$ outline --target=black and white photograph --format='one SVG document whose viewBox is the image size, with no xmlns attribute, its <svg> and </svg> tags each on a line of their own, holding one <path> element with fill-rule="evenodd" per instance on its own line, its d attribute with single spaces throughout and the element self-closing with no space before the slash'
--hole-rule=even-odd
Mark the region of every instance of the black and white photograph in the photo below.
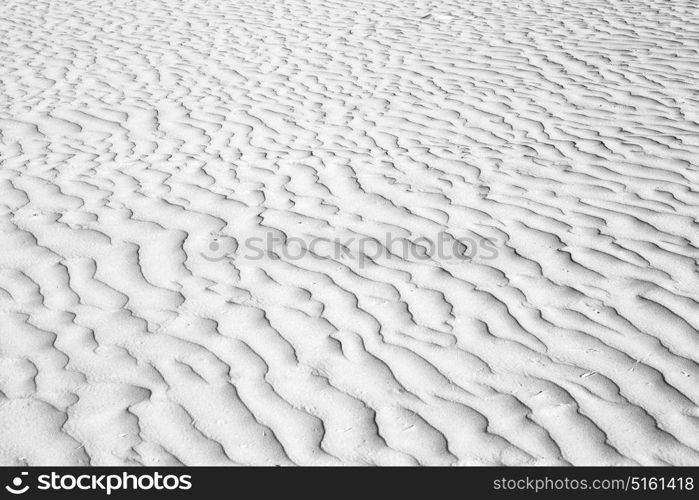
<svg viewBox="0 0 699 500">
<path fill-rule="evenodd" d="M 665 467 L 675 472 L 672 489 L 659 477 L 658 491 L 692 493 L 699 463 L 699 1 L 682 0 L 0 0 L 0 462 L 10 479 L 0 487 L 4 499 L 31 490 L 102 490 L 101 480 L 61 476 L 61 470 L 181 471 L 146 481 L 160 496 L 197 481 L 182 477 L 189 467 L 253 466 L 344 470 L 367 467 L 477 470 Z M 112 491 L 145 486 L 121 471 Z M 34 467 L 56 470 L 34 479 Z M 638 490 L 648 489 L 647 479 L 634 478 Z M 506 478 L 488 488 L 508 489 Z"/>
</svg>

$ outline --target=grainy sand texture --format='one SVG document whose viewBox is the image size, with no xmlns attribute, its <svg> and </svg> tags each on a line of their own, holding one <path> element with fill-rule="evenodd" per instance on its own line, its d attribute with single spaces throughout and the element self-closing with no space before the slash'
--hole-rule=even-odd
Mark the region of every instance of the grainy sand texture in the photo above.
<svg viewBox="0 0 699 500">
<path fill-rule="evenodd" d="M 693 0 L 143 0 L 3 0 L 0 4 L 0 465 L 225 465 L 370 465 L 699 465 L 699 193 L 699 4 Z"/>
</svg>

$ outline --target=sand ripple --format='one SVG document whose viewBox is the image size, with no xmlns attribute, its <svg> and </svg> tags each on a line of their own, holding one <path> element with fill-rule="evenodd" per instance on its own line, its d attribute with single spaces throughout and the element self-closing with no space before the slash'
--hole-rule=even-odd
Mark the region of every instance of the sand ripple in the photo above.
<svg viewBox="0 0 699 500">
<path fill-rule="evenodd" d="M 147 2 L 7 0 L 0 9 L 0 464 L 32 464 L 699 464 L 699 230 L 699 98 L 699 8 L 694 0 L 482 1 L 152 0 Z M 470 259 L 419 258 L 421 243 L 438 235 L 493 241 L 497 256 L 480 251 Z M 348 257 L 330 258 L 326 252 L 337 238 L 381 242 L 387 233 L 414 246 L 417 254 L 369 256 L 367 248 L 348 248 Z M 278 251 L 246 257 L 246 242 L 271 235 L 280 240 Z M 297 241 L 327 241 L 300 258 L 286 258 L 282 251 Z"/>
</svg>

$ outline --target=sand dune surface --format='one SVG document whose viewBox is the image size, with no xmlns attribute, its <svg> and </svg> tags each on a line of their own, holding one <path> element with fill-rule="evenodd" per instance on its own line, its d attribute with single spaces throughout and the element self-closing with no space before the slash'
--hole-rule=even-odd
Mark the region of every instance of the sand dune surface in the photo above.
<svg viewBox="0 0 699 500">
<path fill-rule="evenodd" d="M 204 0 L 90 1 L 6 0 L 0 8 L 0 465 L 634 465 L 699 465 L 699 6 L 692 0 L 444 0 Z"/>
</svg>

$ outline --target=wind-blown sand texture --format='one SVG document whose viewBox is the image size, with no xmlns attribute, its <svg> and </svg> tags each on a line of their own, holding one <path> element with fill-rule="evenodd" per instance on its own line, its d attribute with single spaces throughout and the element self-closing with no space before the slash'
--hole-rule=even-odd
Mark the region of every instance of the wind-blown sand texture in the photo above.
<svg viewBox="0 0 699 500">
<path fill-rule="evenodd" d="M 0 5 L 0 463 L 8 465 L 231 464 L 699 464 L 699 230 L 699 9 L 695 0 L 481 0 L 467 1 L 207 0 L 90 1 L 5 0 Z M 374 238 L 380 242 L 386 234 L 413 245 L 416 255 L 330 257 L 327 251 L 289 259 L 270 251 L 257 260 L 244 257 L 245 242 L 269 235 L 290 239 Z M 469 259 L 416 258 L 438 233 L 493 241 L 497 257 L 481 252 Z"/>
</svg>

